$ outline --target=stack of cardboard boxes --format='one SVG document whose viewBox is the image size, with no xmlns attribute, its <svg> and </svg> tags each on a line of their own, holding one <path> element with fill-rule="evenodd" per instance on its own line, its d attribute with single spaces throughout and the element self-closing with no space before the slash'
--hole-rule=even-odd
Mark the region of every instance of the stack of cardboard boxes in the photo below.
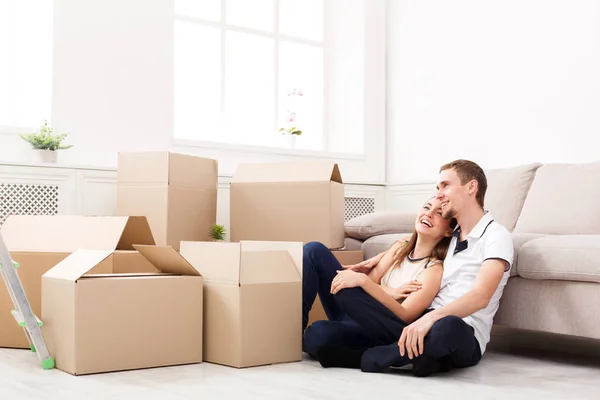
<svg viewBox="0 0 600 400">
<path fill-rule="evenodd" d="M 301 360 L 302 264 L 302 244 L 317 240 L 332 249 L 343 248 L 343 186 L 339 169 L 334 163 L 268 164 L 240 165 L 231 185 L 231 243 L 210 242 L 208 232 L 216 221 L 217 161 L 166 152 L 119 154 L 117 217 L 10 216 L 1 230 L 13 258 L 21 264 L 19 272 L 34 311 L 44 319 L 43 333 L 58 368 L 75 375 L 208 361 L 237 368 Z M 12 305 L 4 287 L 0 287 L 0 327 L 0 347 L 28 347 L 23 331 L 11 319 L 9 311 Z M 362 253 L 337 250 L 333 252 L 343 265 L 362 261 Z M 311 321 L 326 318 L 318 302 L 311 314 Z"/>
</svg>

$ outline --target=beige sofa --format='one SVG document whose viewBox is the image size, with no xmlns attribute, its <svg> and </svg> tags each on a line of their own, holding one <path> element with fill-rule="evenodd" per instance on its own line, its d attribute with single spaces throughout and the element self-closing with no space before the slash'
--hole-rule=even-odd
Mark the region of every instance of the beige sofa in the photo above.
<svg viewBox="0 0 600 400">
<path fill-rule="evenodd" d="M 600 317 L 596 311 L 600 303 L 600 163 L 581 164 L 532 164 L 499 170 L 486 171 L 489 184 L 484 206 L 514 235 L 515 261 L 494 324 L 507 327 L 600 339 Z M 407 212 L 383 212 L 358 217 L 346 223 L 346 246 L 350 249 L 363 249 L 366 259 L 384 250 L 395 240 L 412 231 L 417 210 L 407 210 Z"/>
</svg>

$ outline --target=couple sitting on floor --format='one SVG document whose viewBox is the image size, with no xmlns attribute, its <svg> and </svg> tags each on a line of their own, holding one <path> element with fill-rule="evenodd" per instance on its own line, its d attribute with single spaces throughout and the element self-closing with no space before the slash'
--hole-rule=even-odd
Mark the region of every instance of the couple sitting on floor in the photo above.
<svg viewBox="0 0 600 400">
<path fill-rule="evenodd" d="M 412 364 L 413 374 L 420 376 L 475 365 L 479 362 L 489 340 L 493 321 L 513 260 L 513 246 L 510 233 L 483 209 L 487 182 L 485 174 L 477 164 L 466 160 L 457 160 L 441 167 L 436 195 L 426 202 L 418 214 L 413 234 L 409 239 L 397 241 L 386 251 L 357 265 L 342 266 L 324 245 L 314 242 L 305 244 L 303 266 L 303 350 L 317 359 L 323 367 L 359 368 L 366 372 L 382 372 L 389 368 Z M 329 320 L 316 322 L 307 328 L 308 314 L 318 293 Z"/>
</svg>

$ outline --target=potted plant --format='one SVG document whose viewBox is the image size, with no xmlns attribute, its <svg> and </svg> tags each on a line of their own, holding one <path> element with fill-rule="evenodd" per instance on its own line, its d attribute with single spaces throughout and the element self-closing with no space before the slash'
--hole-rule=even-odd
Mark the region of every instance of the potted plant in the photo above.
<svg viewBox="0 0 600 400">
<path fill-rule="evenodd" d="M 291 148 L 295 148 L 296 137 L 302 135 L 302 131 L 295 126 L 288 127 L 290 128 L 282 127 L 278 130 L 284 138 L 286 147 Z M 296 113 L 292 112 L 288 114 L 287 122 L 294 124 L 295 119 L 295 114 Z"/>
<path fill-rule="evenodd" d="M 38 132 L 27 134 L 20 134 L 19 136 L 24 140 L 31 144 L 32 147 L 37 155 L 38 160 L 45 163 L 55 163 L 57 159 L 57 150 L 69 149 L 73 145 L 64 145 L 63 142 L 68 134 L 66 133 L 54 134 L 53 128 L 49 126 L 47 121 L 45 119 L 44 123 Z"/>
<path fill-rule="evenodd" d="M 303 96 L 303 92 L 301 88 L 295 87 L 287 95 L 287 101 L 288 105 L 287 110 L 287 115 L 285 121 L 288 127 L 280 127 L 279 132 L 283 141 L 283 145 L 288 148 L 295 148 L 297 136 L 302 135 L 302 131 L 296 127 L 296 110 L 298 109 L 299 103 Z"/>
<path fill-rule="evenodd" d="M 216 225 L 213 225 L 209 232 L 209 237 L 215 241 L 224 241 L 226 237 L 226 231 L 224 226 L 222 225 L 214 224 Z"/>
</svg>

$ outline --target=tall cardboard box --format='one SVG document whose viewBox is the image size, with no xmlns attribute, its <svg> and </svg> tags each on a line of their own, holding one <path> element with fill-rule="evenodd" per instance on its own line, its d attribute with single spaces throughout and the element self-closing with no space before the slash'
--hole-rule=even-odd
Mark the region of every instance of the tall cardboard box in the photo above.
<svg viewBox="0 0 600 400">
<path fill-rule="evenodd" d="M 121 254 L 120 260 L 127 260 L 127 265 L 136 272 L 157 272 L 153 266 L 133 249 L 132 244 L 155 244 L 148 223 L 145 217 L 95 217 L 73 216 L 12 216 L 8 218 L 2 227 L 1 233 L 13 260 L 21 264 L 17 271 L 33 311 L 39 317 L 41 313 L 41 285 L 42 275 L 74 251 L 81 248 L 116 251 Z M 29 348 L 29 344 L 22 328 L 18 326 L 10 311 L 15 308 L 5 285 L 0 283 L 0 347 Z M 100 267 L 93 272 L 102 271 Z M 117 270 L 122 267 L 116 265 Z"/>
<path fill-rule="evenodd" d="M 318 240 L 329 248 L 342 248 L 344 244 L 344 188 L 340 172 L 337 164 L 330 162 L 304 163 L 241 164 L 235 174 L 230 189 L 230 217 L 231 241 L 236 242 L 244 240 L 271 241 L 296 241 L 305 243 Z"/>
<path fill-rule="evenodd" d="M 209 240 L 208 234 L 212 226 L 216 223 L 217 201 L 217 184 L 218 166 L 215 160 L 168 152 L 118 153 L 117 201 L 117 214 L 143 216 L 147 217 L 157 245 L 169 245 L 178 250 L 181 240 L 196 241 Z"/>
<path fill-rule="evenodd" d="M 360 263 L 364 260 L 364 256 L 363 252 L 359 250 L 355 251 L 345 251 L 332 251 L 333 254 L 339 262 L 343 265 L 352 265 Z M 310 312 L 309 313 L 309 317 L 308 326 L 317 321 L 322 320 L 327 320 L 327 317 L 319 297 L 318 294 L 314 302 Z"/>
<path fill-rule="evenodd" d="M 301 311 L 302 295 L 301 291 L 302 243 L 266 242 L 217 243 L 203 242 L 181 242 L 181 254 L 204 276 L 204 361 L 240 368 L 278 363 L 298 361 L 302 359 Z"/>
<path fill-rule="evenodd" d="M 44 323 L 42 331 L 50 353 L 54 357 L 57 369 L 76 375 L 195 363 L 202 362 L 202 330 L 203 280 L 198 271 L 194 268 L 171 247 L 147 246 L 135 246 L 141 254 L 162 273 L 127 273 L 126 267 L 122 273 L 114 273 L 119 255 L 110 251 L 94 250 L 77 250 L 42 276 L 42 316 Z M 87 274 L 100 264 L 113 273 Z"/>
</svg>

